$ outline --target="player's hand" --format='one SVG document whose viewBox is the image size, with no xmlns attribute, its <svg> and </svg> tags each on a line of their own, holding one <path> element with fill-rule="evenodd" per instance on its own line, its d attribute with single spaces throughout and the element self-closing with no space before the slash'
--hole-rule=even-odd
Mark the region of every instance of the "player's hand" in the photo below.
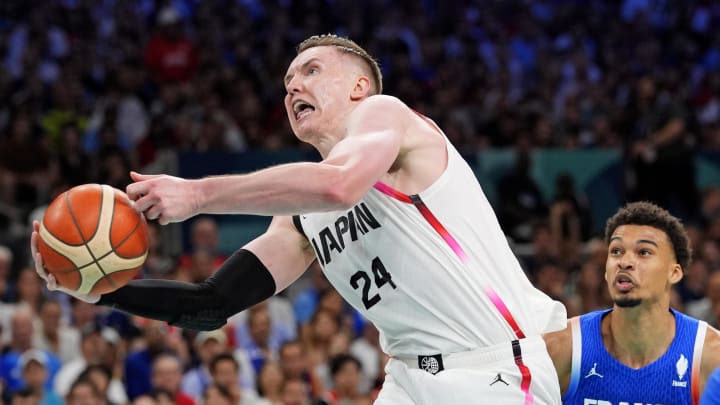
<svg viewBox="0 0 720 405">
<path fill-rule="evenodd" d="M 47 289 L 51 291 L 60 291 L 76 298 L 82 301 L 93 304 L 99 301 L 101 295 L 91 294 L 81 294 L 73 290 L 68 289 L 59 285 L 54 276 L 46 271 L 44 267 L 41 255 L 38 249 L 39 227 L 40 226 L 38 221 L 33 221 L 33 231 L 31 235 L 31 250 L 36 272 L 46 283 Z"/>
<path fill-rule="evenodd" d="M 161 225 L 183 221 L 197 214 L 197 195 L 192 186 L 192 181 L 168 175 L 146 175 L 131 171 L 130 176 L 135 182 L 127 186 L 126 192 L 130 199 L 134 201 L 137 210 L 144 213 L 147 219 L 152 220 L 157 219 Z"/>
</svg>

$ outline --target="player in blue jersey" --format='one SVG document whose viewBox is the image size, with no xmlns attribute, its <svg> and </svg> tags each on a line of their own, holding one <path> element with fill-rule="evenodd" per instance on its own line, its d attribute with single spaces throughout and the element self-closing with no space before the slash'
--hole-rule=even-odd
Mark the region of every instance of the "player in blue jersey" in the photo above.
<svg viewBox="0 0 720 405">
<path fill-rule="evenodd" d="M 712 374 L 707 382 L 704 393 L 700 401 L 700 405 L 720 405 L 720 368 L 717 368 Z"/>
<path fill-rule="evenodd" d="M 670 308 L 670 289 L 680 281 L 691 258 L 691 252 L 687 235 L 680 221 L 665 210 L 649 202 L 635 202 L 623 207 L 607 221 L 605 238 L 608 248 L 605 276 L 614 305 L 610 309 L 588 313 L 570 320 L 565 330 L 546 334 L 545 339 L 556 366 L 563 394 L 563 403 L 587 405 L 648 404 L 697 404 L 713 371 L 720 365 L 720 333 L 703 322 L 680 313 Z M 716 394 L 705 392 L 706 398 Z"/>
</svg>

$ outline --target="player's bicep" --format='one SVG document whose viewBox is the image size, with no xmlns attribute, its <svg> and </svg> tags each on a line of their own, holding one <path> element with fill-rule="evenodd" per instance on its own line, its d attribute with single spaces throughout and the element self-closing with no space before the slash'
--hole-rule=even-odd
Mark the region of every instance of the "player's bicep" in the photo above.
<svg viewBox="0 0 720 405">
<path fill-rule="evenodd" d="M 403 137 L 407 123 L 407 118 L 410 111 L 406 106 L 396 99 L 387 97 L 381 99 L 376 96 L 363 102 L 353 113 L 348 124 L 347 136 L 337 143 L 322 164 L 337 166 L 342 172 L 346 190 L 355 191 L 362 195 L 381 177 L 389 171 L 397 161 L 401 153 Z"/>
<path fill-rule="evenodd" d="M 571 322 L 568 322 L 567 327 L 562 330 L 548 333 L 543 336 L 550 356 L 557 372 L 562 392 L 565 393 L 569 385 L 572 369 L 572 353 L 573 349 L 572 342 L 572 331 Z"/>
<path fill-rule="evenodd" d="M 276 284 L 276 292 L 282 291 L 303 274 L 315 258 L 314 252 L 309 245 L 307 239 L 295 228 L 291 217 L 274 217 L 266 232 L 243 247 L 255 254 L 272 275 Z"/>
</svg>

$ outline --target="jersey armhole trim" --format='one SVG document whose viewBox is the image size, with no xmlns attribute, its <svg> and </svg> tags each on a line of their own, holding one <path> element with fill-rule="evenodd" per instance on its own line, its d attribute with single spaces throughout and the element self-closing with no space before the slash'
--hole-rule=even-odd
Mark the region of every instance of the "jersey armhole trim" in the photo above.
<svg viewBox="0 0 720 405">
<path fill-rule="evenodd" d="M 700 372 L 702 355 L 708 324 L 704 321 L 699 321 L 694 346 L 692 368 L 690 380 L 691 380 L 691 399 L 693 405 L 698 405 L 700 397 Z"/>
<path fill-rule="evenodd" d="M 294 215 L 292 218 L 293 223 L 298 232 L 307 238 L 307 236 L 304 231 L 299 215 Z"/>
<path fill-rule="evenodd" d="M 582 353 L 582 334 L 580 321 L 580 317 L 575 317 L 570 320 L 570 324 L 572 340 L 571 359 L 571 372 L 569 384 L 566 392 L 562 400 L 573 397 L 577 390 L 579 384 L 581 367 Z"/>
</svg>

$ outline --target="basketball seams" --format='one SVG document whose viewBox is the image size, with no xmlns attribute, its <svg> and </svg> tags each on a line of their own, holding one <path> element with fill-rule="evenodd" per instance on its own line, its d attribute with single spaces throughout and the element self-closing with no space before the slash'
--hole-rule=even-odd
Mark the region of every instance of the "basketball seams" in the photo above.
<svg viewBox="0 0 720 405">
<path fill-rule="evenodd" d="M 112 223 L 110 226 L 110 245 L 111 251 L 107 254 L 114 253 L 119 257 L 122 258 L 128 258 L 127 256 L 120 254 L 117 250 L 122 247 L 124 243 L 128 241 L 135 233 L 140 227 L 142 223 L 142 221 L 140 218 L 136 223 L 133 229 L 115 245 L 112 244 Z M 147 254 L 147 249 L 144 256 Z M 136 257 L 135 255 L 130 258 Z"/>
<path fill-rule="evenodd" d="M 80 226 L 75 213 L 72 206 L 70 202 L 70 192 L 65 193 L 65 201 L 72 221 L 83 242 L 83 245 L 86 249 L 89 254 L 92 258 L 92 262 L 98 262 L 93 251 L 89 245 L 89 241 L 85 237 Z M 97 234 L 97 231 L 102 218 L 102 209 L 104 196 L 101 192 L 101 200 L 100 209 L 101 211 L 98 215 L 98 219 L 95 231 L 92 236 L 91 240 L 93 240 Z"/>
<path fill-rule="evenodd" d="M 90 251 L 103 251 L 108 247 L 100 245 L 106 241 L 111 251 L 113 250 L 110 234 L 111 226 L 113 221 L 115 210 L 115 193 L 114 189 L 107 185 L 101 185 L 101 198 L 95 231 L 92 238 L 85 243 Z M 102 273 L 102 276 L 91 284 L 90 289 L 92 289 L 99 280 L 106 278 L 113 289 L 118 287 L 109 275 L 104 269 L 101 263 L 102 258 L 107 255 L 101 256 L 97 259 L 93 253 L 94 262 L 97 266 L 98 270 Z M 83 277 L 83 284 L 85 284 L 85 277 Z"/>
<path fill-rule="evenodd" d="M 88 261 L 92 261 L 92 257 L 88 257 L 88 253 L 84 246 L 80 246 L 72 244 L 68 244 L 61 240 L 50 232 L 47 229 L 43 223 L 41 223 L 39 233 L 43 241 L 46 246 L 67 259 L 77 267 L 80 266 L 84 266 Z M 79 258 L 83 261 L 81 262 L 72 259 L 75 258 Z"/>
<path fill-rule="evenodd" d="M 44 229 L 44 233 L 49 235 L 56 239 L 60 240 L 60 236 L 55 234 L 49 229 L 45 227 Z M 84 242 L 77 244 L 72 243 L 64 241 L 60 242 L 64 244 L 64 245 L 76 247 L 80 247 L 84 246 Z M 42 222 L 41 220 L 41 224 L 42 226 Z M 82 239 L 82 234 L 81 237 Z"/>
<path fill-rule="evenodd" d="M 57 202 L 52 204 L 40 225 L 39 233 L 42 243 L 41 247 L 50 259 L 57 256 L 55 270 L 47 270 L 59 276 L 59 283 L 80 293 L 100 293 L 112 291 L 126 284 L 142 267 L 148 253 L 148 237 L 144 218 L 136 212 L 129 201 L 122 192 L 108 185 L 86 184 L 75 190 L 69 190 Z M 47 226 L 52 226 L 55 232 L 50 232 Z M 70 239 L 71 244 L 63 239 Z"/>
</svg>

